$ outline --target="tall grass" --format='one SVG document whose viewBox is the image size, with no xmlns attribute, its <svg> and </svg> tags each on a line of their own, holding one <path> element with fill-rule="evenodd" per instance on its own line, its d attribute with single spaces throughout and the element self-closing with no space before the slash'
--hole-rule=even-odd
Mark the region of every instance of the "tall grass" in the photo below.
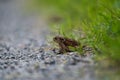
<svg viewBox="0 0 120 80">
<path fill-rule="evenodd" d="M 104 56 L 118 63 L 120 62 L 120 53 L 119 49 L 120 45 L 120 0 L 35 0 L 37 4 L 38 5 L 48 12 L 49 12 L 49 15 L 53 15 L 53 14 L 57 15 L 61 17 L 63 21 L 61 23 L 57 23 L 58 27 L 59 27 L 59 31 L 61 35 L 74 38 L 80 41 L 81 43 L 86 44 L 93 47 L 96 51 L 96 55 L 98 53 L 102 53 L 102 56 Z M 86 36 L 82 37 L 80 37 L 84 34 Z"/>
</svg>

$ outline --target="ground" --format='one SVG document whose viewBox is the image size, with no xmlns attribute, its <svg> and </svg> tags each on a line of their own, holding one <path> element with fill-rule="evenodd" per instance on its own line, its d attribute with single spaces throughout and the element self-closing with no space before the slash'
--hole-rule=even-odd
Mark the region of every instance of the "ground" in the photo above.
<svg viewBox="0 0 120 80">
<path fill-rule="evenodd" d="M 41 18 L 40 18 L 35 14 L 36 15 L 31 14 L 27 15 L 23 14 L 22 11 L 21 4 L 23 4 L 22 0 L 13 0 L 7 1 L 0 0 L 0 80 L 96 80 L 96 78 L 94 68 L 94 63 L 92 59 L 92 55 L 90 54 L 86 56 L 81 56 L 75 52 L 70 52 L 66 54 L 58 54 L 51 49 L 51 48 L 55 48 L 48 43 L 47 42 L 46 38 L 49 34 L 49 30 L 47 26 Z"/>
</svg>

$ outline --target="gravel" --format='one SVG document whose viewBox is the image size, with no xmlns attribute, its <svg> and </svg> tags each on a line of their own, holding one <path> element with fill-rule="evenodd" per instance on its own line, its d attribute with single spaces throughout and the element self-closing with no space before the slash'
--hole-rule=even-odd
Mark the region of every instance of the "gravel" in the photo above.
<svg viewBox="0 0 120 80">
<path fill-rule="evenodd" d="M 49 33 L 48 29 L 44 23 L 43 21 L 44 20 L 38 19 L 38 16 L 34 15 L 27 16 L 29 15 L 24 16 L 21 12 L 20 4 L 24 4 L 23 3 L 24 0 L 6 0 L 5 2 L 1 2 L 4 0 L 0 0 L 1 1 L 0 4 L 0 80 L 96 80 L 95 77 L 94 68 L 94 64 L 93 64 L 91 52 L 86 52 L 89 53 L 85 56 L 81 56 L 76 52 L 72 52 L 64 54 L 57 54 L 57 48 L 54 52 L 53 49 L 54 47 L 48 44 L 46 39 L 46 35 L 47 37 Z M 40 25 L 38 25 L 39 22 Z M 38 26 L 36 26 L 37 23 Z"/>
<path fill-rule="evenodd" d="M 78 52 L 73 52 L 64 54 L 60 54 L 54 53 L 51 49 L 47 49 L 47 50 L 45 49 L 51 46 L 37 47 L 38 48 L 32 47 L 27 46 L 27 48 L 20 48 L 8 47 L 5 45 L 3 46 L 0 46 L 0 79 L 3 80 L 68 80 L 66 79 L 75 80 L 80 80 L 78 79 L 85 80 L 93 80 L 94 78 L 93 63 L 90 57 L 90 56 L 83 57 L 78 54 L 76 53 Z M 2 43 L 0 44 L 2 45 Z"/>
</svg>

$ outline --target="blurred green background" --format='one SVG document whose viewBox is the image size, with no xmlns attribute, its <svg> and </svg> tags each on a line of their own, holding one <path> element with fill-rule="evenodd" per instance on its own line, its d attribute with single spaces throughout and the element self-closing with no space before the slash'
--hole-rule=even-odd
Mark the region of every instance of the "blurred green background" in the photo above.
<svg viewBox="0 0 120 80">
<path fill-rule="evenodd" d="M 88 45 L 93 47 L 97 56 L 97 59 L 104 59 L 104 58 L 117 64 L 119 64 L 120 62 L 120 49 L 119 51 L 120 45 L 120 0 L 31 0 L 30 10 L 31 9 L 33 9 L 33 7 L 40 10 L 40 12 L 45 18 L 51 27 L 51 28 L 57 35 L 55 36 L 59 35 L 75 39 L 81 42 L 83 46 L 84 45 Z"/>
</svg>

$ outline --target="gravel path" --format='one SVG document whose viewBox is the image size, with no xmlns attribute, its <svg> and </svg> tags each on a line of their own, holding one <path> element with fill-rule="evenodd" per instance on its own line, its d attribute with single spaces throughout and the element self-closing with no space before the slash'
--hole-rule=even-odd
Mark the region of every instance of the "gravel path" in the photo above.
<svg viewBox="0 0 120 80">
<path fill-rule="evenodd" d="M 46 43 L 46 37 L 49 33 L 47 26 L 38 16 L 32 14 L 28 15 L 24 15 L 22 12 L 22 8 L 21 7 L 24 2 L 23 1 L 25 0 L 0 0 L 0 80 L 96 80 L 95 77 L 94 71 L 93 62 L 91 59 L 92 56 L 90 55 L 83 57 L 79 55 L 75 52 L 73 52 L 65 54 L 58 54 L 55 52 L 51 50 L 51 46 Z"/>
</svg>

